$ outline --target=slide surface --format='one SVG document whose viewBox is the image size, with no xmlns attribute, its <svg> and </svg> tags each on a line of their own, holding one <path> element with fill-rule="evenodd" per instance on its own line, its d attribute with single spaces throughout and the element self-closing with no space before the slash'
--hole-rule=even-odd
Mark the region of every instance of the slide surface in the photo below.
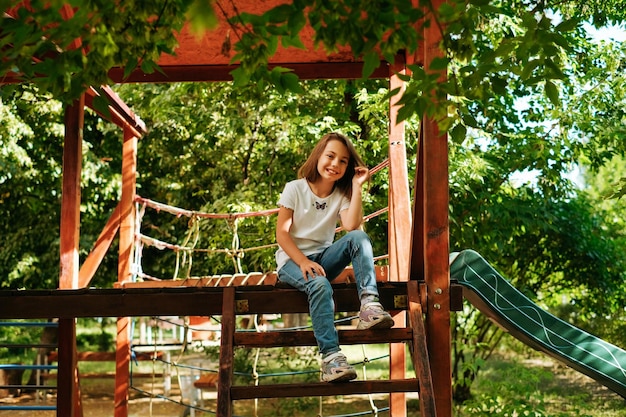
<svg viewBox="0 0 626 417">
<path fill-rule="evenodd" d="M 486 261 L 476 251 L 466 250 L 456 254 L 451 254 L 450 277 L 457 280 L 464 288 L 464 296 L 477 308 L 524 343 L 551 356 L 578 371 L 596 380 L 626 399 L 626 351 L 602 340 L 556 317 L 539 307 L 509 283 Z"/>
</svg>

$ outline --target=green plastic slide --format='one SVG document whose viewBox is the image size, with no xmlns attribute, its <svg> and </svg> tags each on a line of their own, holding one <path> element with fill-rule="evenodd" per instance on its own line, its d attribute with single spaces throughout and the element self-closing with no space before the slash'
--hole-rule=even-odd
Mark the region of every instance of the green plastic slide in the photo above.
<svg viewBox="0 0 626 417">
<path fill-rule="evenodd" d="M 476 251 L 466 250 L 459 253 L 451 254 L 450 274 L 464 289 L 464 296 L 479 310 L 524 343 L 553 357 L 574 369 L 596 380 L 626 399 L 626 351 L 602 340 L 556 317 L 539 307 L 509 283 Z"/>
</svg>

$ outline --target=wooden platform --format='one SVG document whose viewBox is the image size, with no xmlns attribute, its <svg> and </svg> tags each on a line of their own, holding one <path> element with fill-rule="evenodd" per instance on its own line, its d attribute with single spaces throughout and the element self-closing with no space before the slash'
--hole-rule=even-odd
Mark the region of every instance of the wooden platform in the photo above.
<svg viewBox="0 0 626 417">
<path fill-rule="evenodd" d="M 105 289 L 0 291 L 0 319 L 64 318 L 87 317 L 123 317 L 179 315 L 186 316 L 222 315 L 222 305 L 223 289 L 232 287 L 165 287 L 161 288 L 117 288 Z M 284 288 L 262 285 L 236 287 L 237 314 L 263 314 L 276 313 L 278 305 L 282 313 L 308 313 L 306 295 L 292 288 Z M 406 309 L 406 283 L 387 283 L 379 286 L 383 304 L 394 309 Z M 354 284 L 337 284 L 335 288 L 335 298 L 339 311 L 358 311 L 359 305 Z"/>
<path fill-rule="evenodd" d="M 55 318 L 165 316 L 171 315 L 194 316 L 222 315 L 222 305 L 223 289 L 228 287 L 168 287 L 157 288 L 134 287 L 126 288 L 63 290 L 0 290 L 0 319 L 32 319 Z M 290 287 L 266 285 L 235 286 L 236 314 L 272 314 L 279 310 L 283 313 L 308 313 L 306 295 Z M 406 282 L 386 282 L 378 284 L 381 302 L 387 310 L 407 310 Z M 336 311 L 358 311 L 359 305 L 354 284 L 334 284 Z M 454 284 L 451 289 L 451 307 L 452 311 L 462 309 L 462 287 Z"/>
<path fill-rule="evenodd" d="M 101 289 L 0 291 L 0 318 L 23 319 L 94 317 L 172 316 L 221 316 L 220 362 L 218 378 L 199 388 L 206 389 L 217 389 L 217 416 L 232 417 L 233 401 L 256 398 L 350 395 L 382 393 L 420 392 L 421 416 L 435 416 L 435 410 L 431 371 L 426 343 L 423 312 L 427 305 L 425 284 L 417 281 L 399 282 L 378 282 L 380 300 L 384 307 L 394 315 L 407 310 L 408 326 L 398 326 L 384 330 L 339 330 L 340 344 L 408 344 L 416 378 L 393 378 L 381 380 L 355 381 L 340 384 L 318 383 L 277 384 L 254 386 L 233 386 L 234 351 L 236 347 L 253 347 L 316 346 L 314 332 L 306 330 L 273 330 L 266 332 L 250 332 L 237 329 L 237 315 L 288 313 L 308 313 L 308 303 L 305 294 L 285 284 L 267 285 L 265 280 L 249 280 L 247 285 L 232 286 L 238 277 L 221 277 L 210 279 L 121 284 L 118 288 Z M 357 312 L 360 306 L 356 288 L 348 273 L 342 283 L 333 284 L 336 312 Z M 450 291 L 450 310 L 462 309 L 462 286 L 452 285 Z"/>
</svg>

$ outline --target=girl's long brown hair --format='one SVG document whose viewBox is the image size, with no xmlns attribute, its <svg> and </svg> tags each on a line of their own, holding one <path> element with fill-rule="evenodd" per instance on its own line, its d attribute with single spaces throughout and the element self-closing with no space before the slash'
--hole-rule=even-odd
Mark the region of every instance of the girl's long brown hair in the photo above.
<svg viewBox="0 0 626 417">
<path fill-rule="evenodd" d="M 324 135 L 316 145 L 308 158 L 298 171 L 298 178 L 306 178 L 309 182 L 314 183 L 319 179 L 320 175 L 317 169 L 317 164 L 328 142 L 335 140 L 342 142 L 346 147 L 350 156 L 345 174 L 341 179 L 336 182 L 335 187 L 341 191 L 347 198 L 351 198 L 352 192 L 352 179 L 354 175 L 356 167 L 365 166 L 363 161 L 357 152 L 353 144 L 347 137 L 340 133 L 334 132 Z"/>
</svg>

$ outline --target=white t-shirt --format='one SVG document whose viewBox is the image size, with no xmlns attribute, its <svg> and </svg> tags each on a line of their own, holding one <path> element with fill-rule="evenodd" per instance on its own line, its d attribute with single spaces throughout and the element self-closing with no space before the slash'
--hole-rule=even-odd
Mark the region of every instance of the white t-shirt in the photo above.
<svg viewBox="0 0 626 417">
<path fill-rule="evenodd" d="M 307 256 L 321 252 L 333 243 L 340 212 L 348 208 L 350 203 L 347 197 L 336 189 L 327 198 L 319 198 L 311 190 L 305 178 L 287 182 L 277 205 L 293 210 L 293 220 L 290 231 L 290 235 L 298 248 Z M 276 253 L 277 270 L 281 269 L 284 264 L 290 259 L 280 246 Z"/>
</svg>

